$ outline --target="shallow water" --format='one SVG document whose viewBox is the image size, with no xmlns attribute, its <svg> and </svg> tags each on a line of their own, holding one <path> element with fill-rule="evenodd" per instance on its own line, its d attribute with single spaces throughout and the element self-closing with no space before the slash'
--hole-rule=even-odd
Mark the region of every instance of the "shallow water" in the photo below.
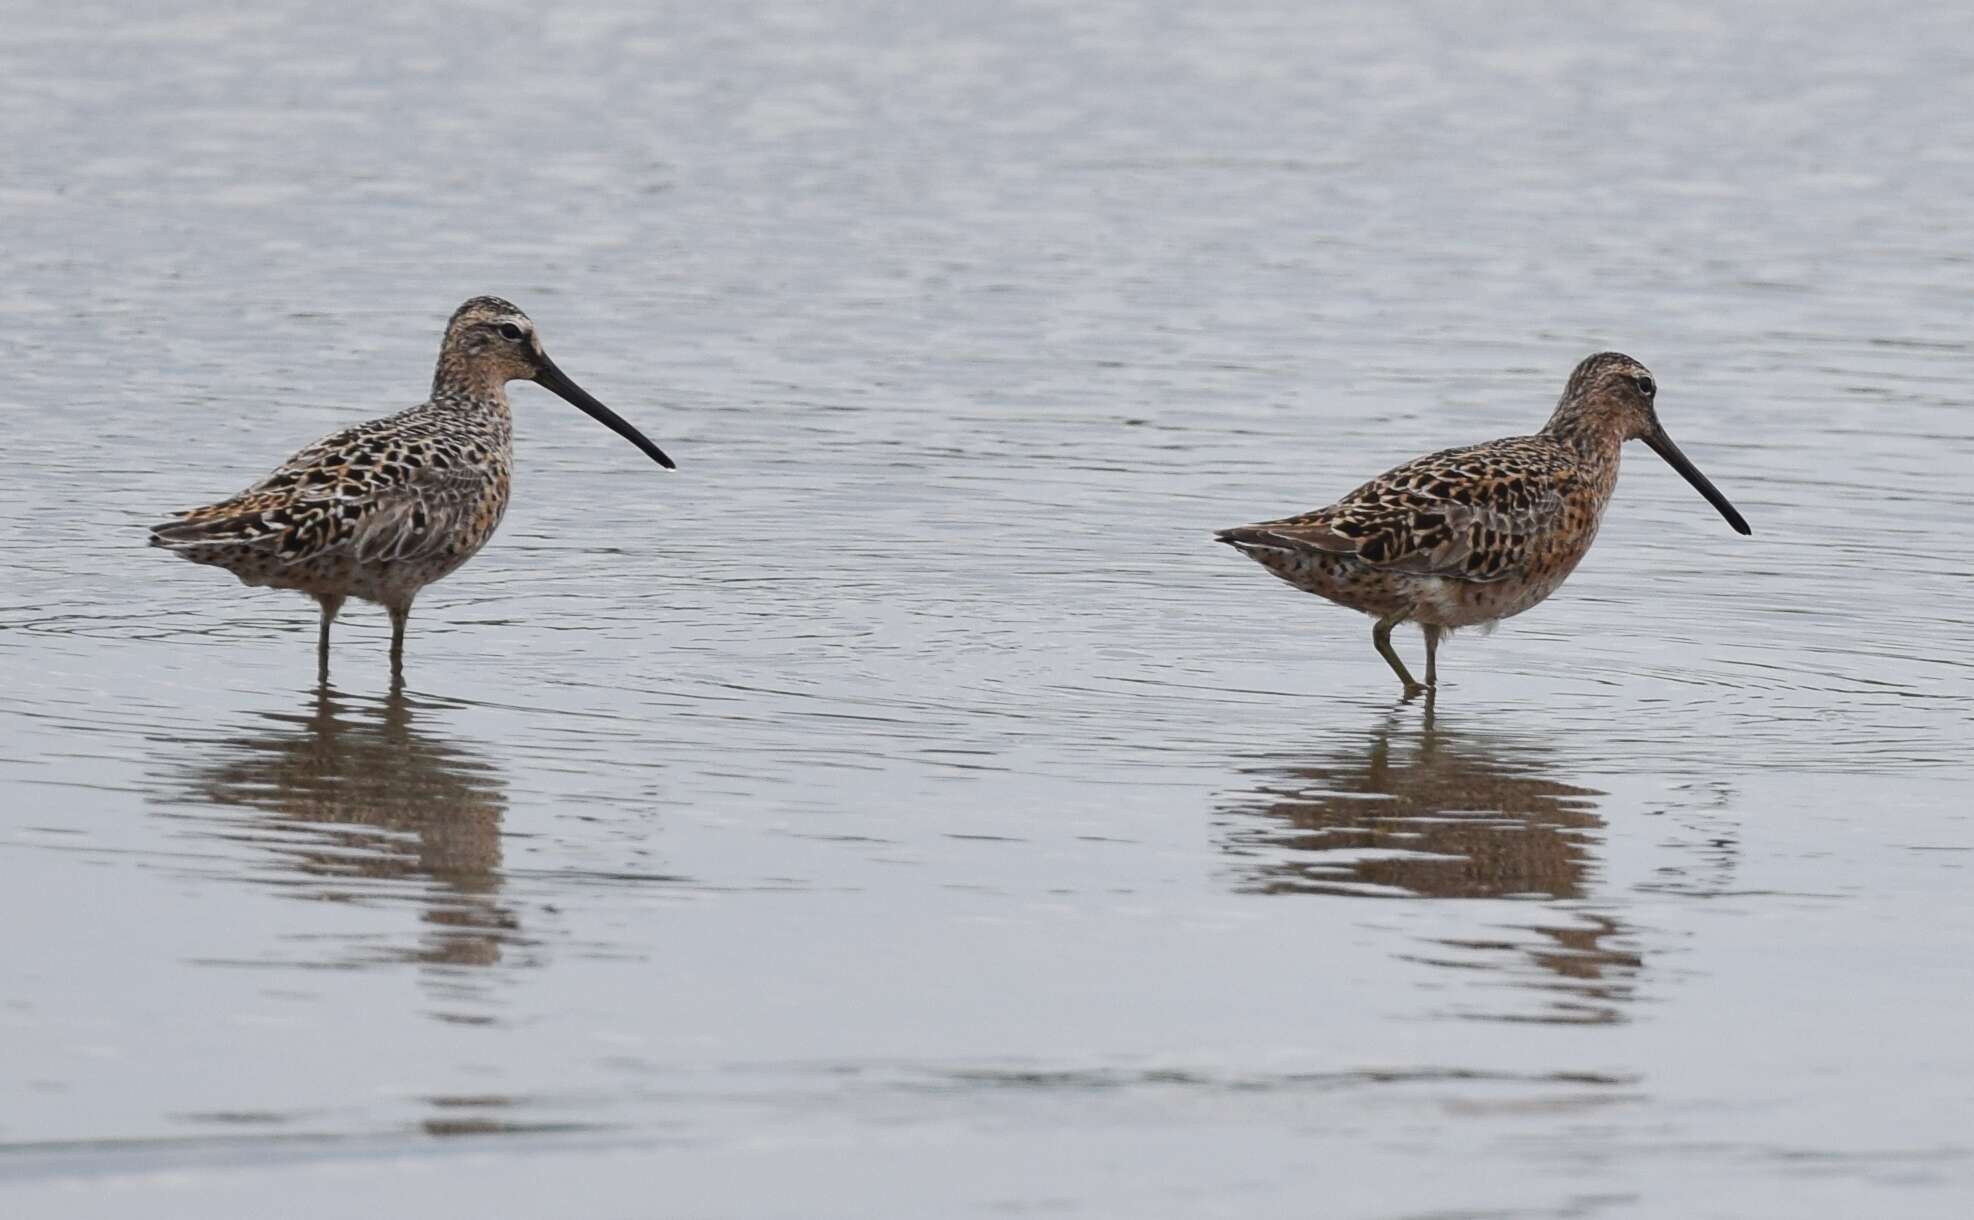
<svg viewBox="0 0 1974 1220">
<path fill-rule="evenodd" d="M 1974 682 L 1968 222 L 1974 16 L 1835 5 L 1763 10 L 1244 5 L 943 7 L 805 2 L 758 6 L 378 7 L 21 11 L 0 36 L 0 118 L 15 135 L 0 188 L 0 420 L 0 680 L 0 1207 L 17 1216 L 352 1214 L 839 1215 L 1964 1215 L 1974 1192 L 1969 1043 Z M 560 364 L 680 459 L 669 475 L 541 391 L 516 388 L 518 492 L 500 536 L 417 606 L 406 689 L 389 689 L 381 611 L 346 613 L 329 686 L 315 684 L 312 607 L 144 549 L 143 523 L 240 487 L 318 433 L 420 398 L 444 313 L 472 292 L 502 292 L 532 311 Z M 1578 357 L 1612 346 L 1653 366 L 1668 428 L 1754 524 L 1745 540 L 1640 448 L 1588 562 L 1549 604 L 1445 648 L 1438 699 L 1401 706 L 1363 620 L 1293 591 L 1208 539 L 1211 528 L 1312 507 L 1416 452 L 1535 428 Z"/>
</svg>

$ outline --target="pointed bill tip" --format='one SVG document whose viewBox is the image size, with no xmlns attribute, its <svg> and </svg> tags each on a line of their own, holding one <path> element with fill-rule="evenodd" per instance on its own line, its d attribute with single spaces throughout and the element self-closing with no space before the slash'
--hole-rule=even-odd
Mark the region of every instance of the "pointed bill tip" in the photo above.
<svg viewBox="0 0 1974 1220">
<path fill-rule="evenodd" d="M 1746 536 L 1752 532 L 1745 519 L 1712 483 L 1677 447 L 1663 429 L 1657 427 L 1641 439 L 1671 466 L 1711 504 L 1737 533 Z"/>
<path fill-rule="evenodd" d="M 586 392 L 569 378 L 544 354 L 539 354 L 540 368 L 535 377 L 537 382 L 626 439 L 665 469 L 676 469 L 675 462 L 636 428 Z"/>
</svg>

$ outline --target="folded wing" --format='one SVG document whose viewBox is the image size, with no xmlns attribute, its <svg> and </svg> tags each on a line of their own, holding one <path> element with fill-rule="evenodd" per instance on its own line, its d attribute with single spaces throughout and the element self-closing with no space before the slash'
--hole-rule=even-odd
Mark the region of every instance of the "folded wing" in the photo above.
<svg viewBox="0 0 1974 1220">
<path fill-rule="evenodd" d="M 1318 552 L 1351 557 L 1375 569 L 1480 582 L 1498 581 L 1518 575 L 1531 557 L 1536 542 L 1557 525 L 1564 508 L 1564 481 L 1572 476 L 1566 463 L 1546 457 L 1543 442 L 1530 444 L 1521 452 L 1495 444 L 1443 451 L 1393 469 L 1327 507 L 1293 517 L 1220 531 L 1218 539 L 1245 551 L 1268 550 Z"/>
<path fill-rule="evenodd" d="M 198 561 L 227 565 L 227 557 L 246 554 L 284 566 L 343 556 L 365 564 L 422 558 L 453 544 L 469 527 L 472 515 L 480 511 L 489 485 L 484 470 L 460 466 L 416 439 L 382 454 L 366 445 L 368 424 L 330 436 L 301 451 L 263 481 L 224 501 L 179 513 L 172 520 L 152 527 L 150 541 Z"/>
</svg>

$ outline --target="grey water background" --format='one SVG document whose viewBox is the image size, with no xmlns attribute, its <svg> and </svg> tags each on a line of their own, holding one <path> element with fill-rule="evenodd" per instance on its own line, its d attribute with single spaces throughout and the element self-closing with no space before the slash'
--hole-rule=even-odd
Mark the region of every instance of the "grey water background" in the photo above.
<svg viewBox="0 0 1974 1220">
<path fill-rule="evenodd" d="M 23 1217 L 457 1214 L 642 1216 L 1963 1216 L 1974 1203 L 1970 557 L 1974 553 L 1968 199 L 1974 197 L 1974 11 L 1873 5 L 931 4 L 529 5 L 0 4 L 0 945 L 0 1211 Z M 1313 507 L 1417 452 L 1537 428 L 1576 359 L 1615 346 L 1655 369 L 1666 425 L 1754 524 L 1745 540 L 1639 446 L 1589 561 L 1547 605 L 1446 647 L 1435 705 L 1402 704 L 1360 618 L 1293 591 L 1208 539 L 1212 528 Z M 381 611 L 346 611 L 328 688 L 315 685 L 312 606 L 144 549 L 144 523 L 239 488 L 319 433 L 420 399 L 445 313 L 480 291 L 520 302 L 564 368 L 679 458 L 670 475 L 544 392 L 517 385 L 517 496 L 494 544 L 418 603 L 404 691 L 390 692 Z"/>
</svg>

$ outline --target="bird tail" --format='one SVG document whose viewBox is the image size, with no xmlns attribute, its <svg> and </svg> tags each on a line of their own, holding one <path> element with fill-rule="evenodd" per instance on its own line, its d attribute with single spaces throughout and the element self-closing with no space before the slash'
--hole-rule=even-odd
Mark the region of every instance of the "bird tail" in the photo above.
<svg viewBox="0 0 1974 1220">
<path fill-rule="evenodd" d="M 1357 549 L 1353 539 L 1338 532 L 1325 521 L 1311 517 L 1240 526 L 1218 531 L 1215 539 L 1252 556 L 1261 553 L 1300 554 L 1355 554 Z"/>
<path fill-rule="evenodd" d="M 202 547 L 234 544 L 251 541 L 265 530 L 257 506 L 230 501 L 174 513 L 173 519 L 149 527 L 149 544 L 183 553 L 195 553 Z"/>
<path fill-rule="evenodd" d="M 180 518 L 149 526 L 149 545 L 173 549 L 191 547 L 220 540 L 213 536 L 211 521 L 186 520 L 184 513 Z"/>
<path fill-rule="evenodd" d="M 1258 551 L 1272 551 L 1289 552 L 1297 549 L 1292 541 L 1281 536 L 1267 526 L 1247 525 L 1215 531 L 1215 540 L 1250 555 Z"/>
</svg>

